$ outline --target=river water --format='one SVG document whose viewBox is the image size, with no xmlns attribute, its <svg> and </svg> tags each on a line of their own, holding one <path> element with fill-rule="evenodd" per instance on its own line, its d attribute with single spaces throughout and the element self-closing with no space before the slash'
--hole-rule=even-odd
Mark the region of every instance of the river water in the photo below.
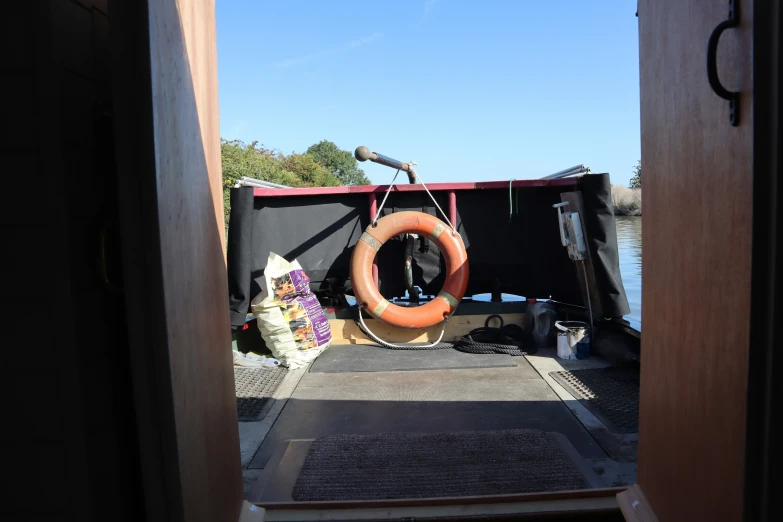
<svg viewBox="0 0 783 522">
<path fill-rule="evenodd" d="M 620 270 L 623 283 L 631 310 L 630 314 L 625 318 L 631 322 L 634 328 L 641 329 L 641 295 L 642 231 L 642 217 L 618 216 L 615 217 L 618 241 Z"/>
</svg>

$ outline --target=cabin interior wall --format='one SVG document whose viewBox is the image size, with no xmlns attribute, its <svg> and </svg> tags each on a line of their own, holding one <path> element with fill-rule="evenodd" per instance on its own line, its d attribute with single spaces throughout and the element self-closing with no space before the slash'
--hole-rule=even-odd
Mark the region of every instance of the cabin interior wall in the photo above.
<svg viewBox="0 0 783 522">
<path fill-rule="evenodd" d="M 5 306 L 2 330 L 3 361 L 0 368 L 4 421 L 0 436 L 4 454 L 2 519 L 143 520 L 138 457 L 123 296 L 112 290 L 118 272 L 112 244 L 117 202 L 112 137 L 112 99 L 109 32 L 111 18 L 107 0 L 4 2 L 0 23 L 4 46 L 4 84 L 7 93 L 0 118 L 2 155 L 6 184 L 0 209 L 0 222 L 5 246 L 0 265 Z M 104 251 L 113 285 L 103 282 L 100 258 L 102 233 L 107 233 Z"/>
</svg>

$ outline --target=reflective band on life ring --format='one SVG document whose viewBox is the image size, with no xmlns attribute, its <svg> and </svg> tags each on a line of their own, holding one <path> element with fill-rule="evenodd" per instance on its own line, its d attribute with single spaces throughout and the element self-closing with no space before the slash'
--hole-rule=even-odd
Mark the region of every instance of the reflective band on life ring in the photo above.
<svg viewBox="0 0 783 522">
<path fill-rule="evenodd" d="M 460 236 L 452 233 L 451 228 L 435 217 L 421 212 L 400 212 L 390 214 L 378 220 L 376 226 L 368 226 L 354 248 L 351 260 L 350 275 L 353 291 L 358 303 L 374 317 L 394 326 L 412 329 L 425 328 L 439 323 L 454 312 L 465 293 L 468 282 L 468 262 L 465 247 Z M 426 236 L 438 246 L 446 261 L 446 278 L 442 290 L 435 299 L 421 306 L 415 307 L 403 307 L 392 304 L 381 295 L 372 278 L 372 263 L 379 249 L 389 238 L 406 233 L 412 233 Z"/>
</svg>

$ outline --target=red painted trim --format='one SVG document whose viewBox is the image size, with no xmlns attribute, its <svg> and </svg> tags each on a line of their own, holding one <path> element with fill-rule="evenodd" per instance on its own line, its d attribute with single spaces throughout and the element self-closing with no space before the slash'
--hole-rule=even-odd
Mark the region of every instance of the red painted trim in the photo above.
<svg viewBox="0 0 783 522">
<path fill-rule="evenodd" d="M 374 219 L 377 212 L 377 198 L 376 193 L 372 192 L 369 195 L 369 218 L 371 222 Z"/>
<path fill-rule="evenodd" d="M 370 215 L 369 218 L 371 222 L 375 217 L 377 212 L 377 197 L 375 192 L 369 192 L 369 200 L 370 204 L 369 211 Z M 372 278 L 375 285 L 379 290 L 379 272 L 378 261 L 377 254 L 373 261 L 372 268 Z"/>
<path fill-rule="evenodd" d="M 449 192 L 449 218 L 453 226 L 457 228 L 457 211 L 456 194 L 453 190 Z"/>
<path fill-rule="evenodd" d="M 367 186 L 352 186 L 278 189 L 254 188 L 254 197 L 275 197 L 321 195 L 360 193 L 382 193 L 388 189 L 388 185 L 369 185 Z M 495 189 L 509 189 L 509 181 L 489 181 L 488 182 L 434 183 L 427 186 L 431 191 L 449 191 Z M 515 188 L 536 187 L 579 186 L 581 176 L 549 180 L 540 179 L 512 181 L 511 186 Z M 409 192 L 424 191 L 423 186 L 419 184 L 400 184 L 393 187 L 392 192 Z"/>
</svg>

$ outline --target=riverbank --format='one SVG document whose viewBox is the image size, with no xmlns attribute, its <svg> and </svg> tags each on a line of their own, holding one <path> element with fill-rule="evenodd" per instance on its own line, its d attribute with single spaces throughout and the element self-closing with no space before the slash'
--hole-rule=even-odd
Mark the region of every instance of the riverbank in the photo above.
<svg viewBox="0 0 783 522">
<path fill-rule="evenodd" d="M 614 211 L 615 216 L 642 216 L 642 204 L 641 189 L 633 189 L 622 186 L 613 185 L 611 189 L 611 194 Z"/>
</svg>

